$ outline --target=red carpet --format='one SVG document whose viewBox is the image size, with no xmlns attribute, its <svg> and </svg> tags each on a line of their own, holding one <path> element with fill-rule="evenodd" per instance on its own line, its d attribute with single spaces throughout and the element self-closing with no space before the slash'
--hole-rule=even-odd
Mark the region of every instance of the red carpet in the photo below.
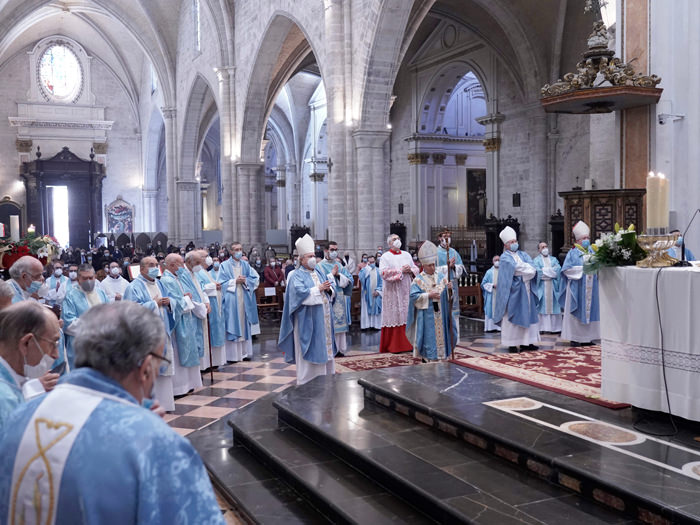
<svg viewBox="0 0 700 525">
<path fill-rule="evenodd" d="M 453 362 L 460 365 L 576 398 L 614 409 L 626 408 L 631 405 L 603 399 L 600 395 L 601 377 L 601 354 L 599 345 L 586 347 L 539 351 L 523 352 L 519 354 L 505 354 L 481 355 L 477 357 L 460 357 L 459 349 Z"/>
<path fill-rule="evenodd" d="M 421 364 L 421 358 L 412 358 L 412 352 L 400 354 L 378 353 L 364 354 L 339 358 L 335 358 L 335 368 L 337 373 L 363 371 L 381 368 L 386 368 L 400 366 L 407 366 Z M 483 354 L 461 348 L 456 350 L 455 355 L 456 359 L 467 359 L 471 356 L 475 357 Z"/>
</svg>

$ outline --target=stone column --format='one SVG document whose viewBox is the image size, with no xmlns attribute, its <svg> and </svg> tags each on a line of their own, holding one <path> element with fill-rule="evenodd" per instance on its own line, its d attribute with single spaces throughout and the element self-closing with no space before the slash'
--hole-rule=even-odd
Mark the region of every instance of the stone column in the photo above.
<svg viewBox="0 0 700 525">
<path fill-rule="evenodd" d="M 285 183 L 286 193 L 289 204 L 289 220 L 287 230 L 293 224 L 302 225 L 301 208 L 301 182 L 297 176 L 296 165 L 292 163 L 285 164 Z"/>
<path fill-rule="evenodd" d="M 369 252 L 378 245 L 384 245 L 384 240 L 389 232 L 388 218 L 384 203 L 385 185 L 388 175 L 385 171 L 384 144 L 392 133 L 387 130 L 354 130 L 353 135 L 357 160 L 357 185 L 355 189 L 358 203 L 358 214 L 356 219 L 357 229 L 357 241 L 356 252 Z"/>
<path fill-rule="evenodd" d="M 234 240 L 243 243 L 245 251 L 249 249 L 253 243 L 265 242 L 261 237 L 262 233 L 259 225 L 260 221 L 264 221 L 263 211 L 259 207 L 260 194 L 258 173 L 263 165 L 259 163 L 237 163 L 235 167 L 238 182 L 233 200 L 238 205 L 234 211 L 238 215 L 239 233 L 239 238 Z"/>
<path fill-rule="evenodd" d="M 430 154 L 428 153 L 408 153 L 411 200 L 411 222 L 410 226 L 411 230 L 411 235 L 414 240 L 427 239 L 428 212 L 427 199 L 427 164 Z"/>
<path fill-rule="evenodd" d="M 144 231 L 151 232 L 157 231 L 157 209 L 158 189 L 145 189 L 142 191 L 144 210 Z"/>
<path fill-rule="evenodd" d="M 486 152 L 486 175 L 487 215 L 492 214 L 499 217 L 499 190 L 500 150 L 501 139 L 500 132 L 500 126 L 505 118 L 504 114 L 496 113 L 492 113 L 475 120 L 486 127 L 484 145 Z"/>
<path fill-rule="evenodd" d="M 325 74 L 327 102 L 328 157 L 332 160 L 333 168 L 328 180 L 329 237 L 343 246 L 348 246 L 348 231 L 353 229 L 352 221 L 354 217 L 348 218 L 348 200 L 346 182 L 346 136 L 347 130 L 344 77 L 345 69 L 345 38 L 343 18 L 343 0 L 324 0 L 325 16 L 326 54 L 333 59 L 328 61 Z"/>
<path fill-rule="evenodd" d="M 288 231 L 289 227 L 287 213 L 287 196 L 286 185 L 285 168 L 281 166 L 274 169 L 276 176 L 275 183 L 277 187 L 277 229 Z"/>
<path fill-rule="evenodd" d="M 178 243 L 185 244 L 197 240 L 197 234 L 199 227 L 197 213 L 200 207 L 200 198 L 199 182 L 192 180 L 177 180 L 176 185 L 178 207 L 176 220 L 178 233 Z"/>
<path fill-rule="evenodd" d="M 314 239 L 319 238 L 324 234 L 320 229 L 320 219 L 319 215 L 321 210 L 321 206 L 319 202 L 319 185 L 324 181 L 325 173 L 319 172 L 311 172 L 308 177 L 313 181 L 312 192 L 312 207 L 311 212 L 312 226 L 312 231 Z M 329 208 L 329 216 L 331 215 L 331 211 Z M 333 238 L 331 234 L 329 238 Z"/>
<path fill-rule="evenodd" d="M 222 230 L 222 239 L 225 244 L 230 244 L 239 234 L 239 218 L 234 205 L 234 190 L 236 178 L 232 162 L 233 140 L 234 104 L 233 91 L 235 75 L 235 66 L 224 66 L 216 69 L 219 85 L 219 91 L 221 106 L 219 113 L 220 123 L 220 133 L 221 159 L 220 163 L 222 187 L 222 215 L 223 219 Z"/>
<path fill-rule="evenodd" d="M 177 221 L 179 205 L 177 197 L 177 189 L 176 182 L 178 178 L 177 159 L 177 146 L 176 109 L 172 107 L 162 107 L 165 132 L 166 164 L 167 192 L 168 200 L 168 241 L 172 244 L 177 245 L 181 242 L 180 237 L 178 219 Z"/>
<path fill-rule="evenodd" d="M 433 172 L 435 187 L 435 214 L 431 226 L 446 225 L 444 219 L 445 210 L 444 206 L 443 189 L 443 167 L 446 156 L 445 153 L 438 152 L 432 153 L 433 167 Z"/>
</svg>

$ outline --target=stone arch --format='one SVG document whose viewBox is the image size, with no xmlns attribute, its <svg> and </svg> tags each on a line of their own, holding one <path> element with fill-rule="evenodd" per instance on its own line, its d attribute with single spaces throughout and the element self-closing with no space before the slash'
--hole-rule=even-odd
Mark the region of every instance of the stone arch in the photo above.
<svg viewBox="0 0 700 525">
<path fill-rule="evenodd" d="M 180 180 L 194 181 L 195 167 L 202 143 L 218 109 L 212 88 L 203 76 L 197 74 L 189 91 L 189 95 L 183 122 L 180 157 L 181 161 L 179 175 Z"/>
</svg>

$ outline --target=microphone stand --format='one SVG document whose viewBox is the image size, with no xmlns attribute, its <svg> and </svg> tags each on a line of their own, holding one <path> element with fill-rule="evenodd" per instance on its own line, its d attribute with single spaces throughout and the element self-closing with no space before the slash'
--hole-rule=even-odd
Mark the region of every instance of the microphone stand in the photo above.
<svg viewBox="0 0 700 525">
<path fill-rule="evenodd" d="M 686 256 L 685 237 L 687 232 L 694 220 L 700 209 L 696 209 L 696 210 L 684 232 L 683 233 L 683 240 L 681 244 L 681 260 L 673 265 L 675 267 L 688 267 L 692 265 L 686 260 Z"/>
</svg>

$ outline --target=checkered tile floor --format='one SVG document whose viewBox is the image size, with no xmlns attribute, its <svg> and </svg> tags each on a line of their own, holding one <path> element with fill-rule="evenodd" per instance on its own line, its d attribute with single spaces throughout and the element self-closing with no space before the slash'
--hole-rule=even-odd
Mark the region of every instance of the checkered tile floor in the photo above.
<svg viewBox="0 0 700 525">
<path fill-rule="evenodd" d="M 270 323 L 262 326 L 263 333 L 253 342 L 254 354 L 252 360 L 223 366 L 216 371 L 212 383 L 209 373 L 203 374 L 202 378 L 204 386 L 191 394 L 175 400 L 175 412 L 166 414 L 165 420 L 174 430 L 184 436 L 208 425 L 272 391 L 278 392 L 295 383 L 297 367 L 285 363 L 283 357 L 276 344 L 278 325 Z M 500 346 L 500 332 L 483 333 L 483 322 L 462 318 L 460 324 L 461 337 L 460 344 L 481 351 L 491 353 L 508 352 L 507 348 Z M 354 325 L 348 335 L 348 350 L 345 355 L 354 355 L 378 352 L 379 340 L 379 332 L 360 332 Z M 569 341 L 560 341 L 558 334 L 542 334 L 540 349 L 566 348 L 570 346 Z"/>
</svg>

